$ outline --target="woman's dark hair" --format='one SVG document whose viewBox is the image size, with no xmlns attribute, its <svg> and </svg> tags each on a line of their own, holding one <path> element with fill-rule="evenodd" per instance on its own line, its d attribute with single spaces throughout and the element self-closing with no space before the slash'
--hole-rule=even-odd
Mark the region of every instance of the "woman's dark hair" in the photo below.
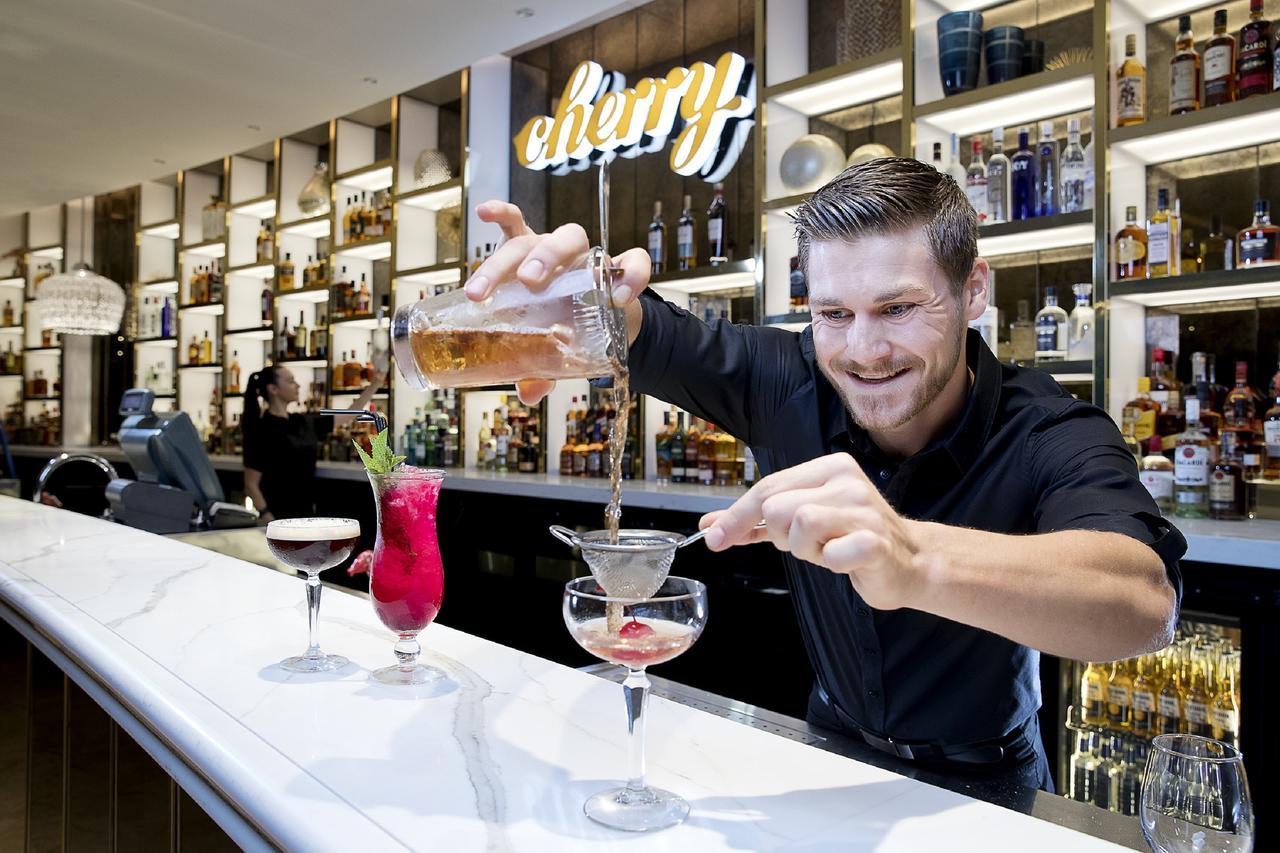
<svg viewBox="0 0 1280 853">
<path fill-rule="evenodd" d="M 241 422 L 243 431 L 246 437 L 256 432 L 262 415 L 262 411 L 259 401 L 268 402 L 267 385 L 278 384 L 277 372 L 279 368 L 275 365 L 268 365 L 250 375 L 245 386 L 244 397 L 244 409 Z"/>
</svg>

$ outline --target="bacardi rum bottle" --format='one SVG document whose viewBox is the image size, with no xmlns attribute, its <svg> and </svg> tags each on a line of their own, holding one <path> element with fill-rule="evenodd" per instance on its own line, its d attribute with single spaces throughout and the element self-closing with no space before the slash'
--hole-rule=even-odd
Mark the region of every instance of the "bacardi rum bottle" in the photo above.
<svg viewBox="0 0 1280 853">
<path fill-rule="evenodd" d="M 1250 19 L 1240 31 L 1239 46 L 1236 68 L 1239 100 L 1273 91 L 1273 62 L 1272 23 L 1263 17 L 1263 0 L 1250 0 Z"/>
<path fill-rule="evenodd" d="M 1197 397 L 1188 397 L 1185 402 L 1186 418 L 1186 430 L 1176 437 L 1174 454 L 1174 513 L 1180 517 L 1209 517 L 1209 472 L 1213 462 L 1213 443 L 1201 428 L 1199 418 L 1201 400 Z"/>
</svg>

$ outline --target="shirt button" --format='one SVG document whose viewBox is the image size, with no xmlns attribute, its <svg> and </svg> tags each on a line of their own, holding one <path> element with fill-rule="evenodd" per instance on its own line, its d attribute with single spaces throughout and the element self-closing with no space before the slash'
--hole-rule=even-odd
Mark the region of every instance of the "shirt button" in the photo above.
<svg viewBox="0 0 1280 853">
<path fill-rule="evenodd" d="M 888 480 L 890 476 L 890 473 L 888 469 L 881 469 L 879 472 L 879 477 L 883 480 Z"/>
</svg>

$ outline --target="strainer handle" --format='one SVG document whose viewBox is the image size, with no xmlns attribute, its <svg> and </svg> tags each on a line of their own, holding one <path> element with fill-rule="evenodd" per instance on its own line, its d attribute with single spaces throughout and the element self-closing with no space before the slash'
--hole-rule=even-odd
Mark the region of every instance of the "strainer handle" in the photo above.
<svg viewBox="0 0 1280 853">
<path fill-rule="evenodd" d="M 576 547 L 580 545 L 581 541 L 574 530 L 561 525 L 551 525 L 548 530 L 553 536 L 571 547 Z"/>
</svg>

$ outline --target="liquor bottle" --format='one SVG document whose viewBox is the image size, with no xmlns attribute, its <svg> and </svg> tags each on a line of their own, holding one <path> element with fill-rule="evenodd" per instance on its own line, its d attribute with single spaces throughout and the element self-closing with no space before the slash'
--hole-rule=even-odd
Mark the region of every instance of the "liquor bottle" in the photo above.
<svg viewBox="0 0 1280 853">
<path fill-rule="evenodd" d="M 671 444 L 672 434 L 670 412 L 664 412 L 663 427 L 655 438 L 655 451 L 656 473 L 657 482 L 661 485 L 666 485 L 671 482 L 672 466 Z"/>
<path fill-rule="evenodd" d="M 506 448 L 506 467 L 508 471 L 519 471 L 520 460 L 525 454 L 527 445 L 524 436 L 523 427 L 521 421 L 517 419 L 510 424 L 510 434 Z"/>
<path fill-rule="evenodd" d="M 1076 735 L 1076 748 L 1069 761 L 1070 779 L 1070 797 L 1079 802 L 1090 803 L 1094 802 L 1095 794 L 1096 773 L 1099 761 L 1094 752 L 1094 743 L 1097 736 L 1091 732 L 1079 731 Z"/>
<path fill-rule="evenodd" d="M 1194 654 L 1189 666 L 1190 677 L 1185 695 L 1184 709 L 1185 733 L 1207 737 L 1211 735 L 1208 715 L 1211 698 L 1208 692 L 1206 663 L 1198 654 Z"/>
<path fill-rule="evenodd" d="M 1241 100 L 1270 92 L 1273 88 L 1273 64 L 1272 23 L 1263 18 L 1263 0 L 1250 0 L 1250 19 L 1240 31 L 1236 68 L 1237 80 L 1237 98 Z"/>
<path fill-rule="evenodd" d="M 1150 397 L 1150 378 L 1145 376 L 1138 379 L 1138 396 L 1124 405 L 1122 421 L 1131 430 L 1135 441 L 1144 446 L 1155 435 L 1156 419 L 1160 406 Z"/>
<path fill-rule="evenodd" d="M 1111 779 L 1122 771 L 1121 760 L 1121 738 L 1114 735 L 1100 735 L 1098 741 L 1100 761 L 1095 771 L 1094 806 L 1116 812 L 1118 806 L 1112 802 L 1110 797 L 1112 788 Z"/>
<path fill-rule="evenodd" d="M 1120 660 L 1112 663 L 1107 674 L 1106 699 L 1106 725 L 1113 730 L 1127 730 L 1131 727 L 1132 711 L 1132 676 L 1126 661 Z"/>
<path fill-rule="evenodd" d="M 676 417 L 676 427 L 671 439 L 671 448 L 672 468 L 671 479 L 673 483 L 682 483 L 687 481 L 686 464 L 686 444 L 687 436 L 685 428 L 685 412 L 677 412 Z"/>
<path fill-rule="evenodd" d="M 1103 663 L 1088 662 L 1081 676 L 1080 685 L 1080 708 L 1082 720 L 1086 725 L 1101 726 L 1105 724 L 1106 706 L 1105 700 L 1107 676 Z"/>
<path fill-rule="evenodd" d="M 1258 418 L 1257 402 L 1260 397 L 1248 383 L 1248 362 L 1240 360 L 1236 362 L 1235 385 L 1228 394 L 1224 406 L 1224 420 L 1226 429 L 1241 431 L 1254 432 L 1260 431 L 1260 422 Z"/>
<path fill-rule="evenodd" d="M 944 169 L 956 182 L 957 186 L 963 189 L 966 185 L 967 171 L 961 159 L 959 134 L 951 133 L 949 141 L 949 157 Z"/>
<path fill-rule="evenodd" d="M 1031 319 L 1028 300 L 1019 300 L 1017 308 L 1018 318 L 1011 323 L 1010 336 L 1013 360 L 1020 363 L 1034 361 L 1037 345 L 1036 327 Z"/>
<path fill-rule="evenodd" d="M 688 270 L 697 267 L 695 235 L 696 223 L 692 210 L 691 196 L 687 194 L 684 197 L 684 205 L 677 226 L 677 257 L 679 270 Z"/>
<path fill-rule="evenodd" d="M 311 286 L 315 283 L 315 277 L 316 265 L 311 255 L 307 255 L 307 263 L 303 266 L 301 278 L 301 283 L 303 288 L 307 288 Z"/>
<path fill-rule="evenodd" d="M 280 262 L 278 269 L 278 279 L 277 290 L 281 291 L 295 289 L 295 265 L 291 258 L 291 253 L 287 252 L 284 260 Z"/>
<path fill-rule="evenodd" d="M 1238 258 L 1237 268 L 1270 266 L 1280 264 L 1280 226 L 1273 225 L 1270 218 L 1270 207 L 1268 199 L 1257 199 L 1254 204 L 1254 219 L 1252 224 L 1237 235 Z"/>
<path fill-rule="evenodd" d="M 988 221 L 989 217 L 989 196 L 987 180 L 987 169 L 983 161 L 982 142 L 980 138 L 975 136 L 971 142 L 971 159 L 966 173 L 965 188 L 967 198 L 977 214 L 980 223 Z"/>
<path fill-rule="evenodd" d="M 1182 15 L 1179 19 L 1179 30 L 1175 44 L 1175 51 L 1171 57 L 1169 69 L 1170 89 L 1170 116 L 1196 111 L 1200 108 L 1200 92 L 1202 72 L 1200 54 L 1196 51 L 1191 25 L 1190 15 Z"/>
<path fill-rule="evenodd" d="M 208 272 L 208 292 L 207 296 L 210 303 L 219 303 L 223 302 L 224 279 L 221 269 L 221 261 L 215 260 L 211 265 Z"/>
<path fill-rule="evenodd" d="M 1210 707 L 1210 725 L 1213 738 L 1238 747 L 1240 709 L 1236 695 L 1237 691 L 1239 654 L 1229 653 L 1223 656 L 1218 688 L 1215 692 Z"/>
<path fill-rule="evenodd" d="M 737 481 L 737 441 L 725 431 L 716 431 L 715 436 L 714 463 L 714 484 L 720 486 L 728 486 L 735 485 Z"/>
<path fill-rule="evenodd" d="M 941 143 L 935 142 L 932 147 L 932 166 L 940 173 L 946 173 L 946 168 L 943 160 Z"/>
<path fill-rule="evenodd" d="M 1133 664 L 1133 676 L 1131 692 L 1132 713 L 1130 730 L 1138 737 L 1150 738 L 1155 732 L 1156 691 L 1159 687 L 1154 682 L 1151 670 L 1152 659 L 1145 655 L 1137 658 Z"/>
<path fill-rule="evenodd" d="M 1136 59 L 1136 35 L 1130 34 L 1125 36 L 1125 58 L 1117 73 L 1117 127 L 1125 127 L 1143 123 L 1145 119 L 1145 96 L 1146 68 Z"/>
<path fill-rule="evenodd" d="M 1037 314 L 1035 319 L 1036 341 L 1035 360 L 1040 361 L 1058 361 L 1065 360 L 1069 347 L 1069 323 L 1066 311 L 1059 306 L 1054 287 L 1045 287 L 1045 305 Z"/>
<path fill-rule="evenodd" d="M 607 433 L 607 426 L 603 420 L 598 420 L 592 428 L 591 439 L 587 449 L 587 465 L 586 476 L 596 478 L 603 477 L 605 472 L 604 460 L 606 451 Z"/>
<path fill-rule="evenodd" d="M 994 223 L 1008 221 L 1010 214 L 1010 160 L 1003 152 L 1003 128 L 992 129 L 993 153 L 987 164 L 988 214 L 988 221 Z"/>
<path fill-rule="evenodd" d="M 1217 271 L 1234 269 L 1234 239 L 1223 235 L 1223 221 L 1220 213 L 1212 213 L 1211 218 L 1210 232 L 1200 244 L 1200 271 Z"/>
<path fill-rule="evenodd" d="M 648 228 L 648 247 L 651 260 L 651 274 L 660 274 L 664 272 L 666 267 L 666 227 L 662 218 L 662 206 L 661 201 L 654 201 L 654 214 Z"/>
<path fill-rule="evenodd" d="M 273 241 L 271 235 L 271 231 L 267 220 L 263 220 L 260 225 L 260 229 L 257 241 L 256 255 L 259 262 L 270 262 L 273 257 Z"/>
<path fill-rule="evenodd" d="M 1019 128 L 1019 148 L 1010 160 L 1011 210 L 1013 220 L 1024 220 L 1038 216 L 1037 193 L 1036 156 L 1031 149 L 1029 140 L 1030 132 L 1026 126 Z"/>
<path fill-rule="evenodd" d="M 1209 517 L 1220 520 L 1242 520 L 1248 517 L 1247 489 L 1243 464 L 1229 457 L 1220 456 L 1211 468 L 1209 475 Z"/>
<path fill-rule="evenodd" d="M 1199 249 L 1200 243 L 1195 238 L 1194 230 L 1183 226 L 1180 237 L 1180 261 L 1182 274 L 1192 274 L 1202 271 Z"/>
<path fill-rule="evenodd" d="M 1061 178 L 1060 197 L 1060 208 L 1063 213 L 1077 212 L 1088 209 L 1085 196 L 1086 173 L 1088 165 L 1084 149 L 1080 145 L 1080 126 L 1079 119 L 1073 118 L 1068 120 L 1068 143 L 1062 154 L 1060 168 Z"/>
<path fill-rule="evenodd" d="M 490 455 L 493 451 L 493 445 L 490 419 L 482 417 L 477 439 L 476 467 L 482 469 L 488 469 L 492 467 L 494 457 Z"/>
<path fill-rule="evenodd" d="M 1280 480 L 1280 368 L 1273 378 L 1271 391 L 1274 404 L 1264 413 L 1263 430 L 1265 442 L 1265 467 L 1262 476 L 1269 480 Z"/>
<path fill-rule="evenodd" d="M 1211 439 L 1217 440 L 1220 434 L 1222 426 L 1222 417 L 1220 413 L 1214 410 L 1214 399 L 1213 388 L 1210 384 L 1208 366 L 1209 358 L 1208 354 L 1201 352 L 1194 352 L 1191 357 L 1193 386 L 1199 389 L 1200 383 L 1204 383 L 1207 390 L 1205 398 L 1201 406 L 1201 414 L 1200 421 L 1201 427 Z"/>
<path fill-rule="evenodd" d="M 1036 191 L 1037 203 L 1037 216 L 1050 216 L 1059 212 L 1060 200 L 1058 195 L 1059 187 L 1059 154 L 1058 143 L 1054 137 L 1053 124 L 1051 120 L 1040 121 L 1040 140 L 1036 149 L 1037 161 L 1036 171 L 1037 175 Z"/>
<path fill-rule="evenodd" d="M 310 335 L 309 350 L 313 358 L 327 359 L 328 355 L 329 331 L 326 317 L 322 314 L 317 321 L 316 327 L 311 330 Z"/>
<path fill-rule="evenodd" d="M 1180 275 L 1179 217 L 1169 208 L 1169 190 L 1161 187 L 1158 191 L 1158 203 L 1156 213 L 1148 220 L 1147 233 L 1148 263 L 1146 271 L 1147 279 Z"/>
<path fill-rule="evenodd" d="M 1203 64 L 1204 88 L 1204 107 L 1211 107 L 1232 102 L 1236 99 L 1236 80 L 1235 76 L 1236 54 L 1236 40 L 1227 30 L 1228 13 L 1226 9 L 1215 10 L 1213 22 L 1214 30 L 1212 38 L 1207 41 L 1204 47 Z"/>
<path fill-rule="evenodd" d="M 213 347 L 211 339 L 209 338 L 208 331 L 205 331 L 199 345 L 199 352 L 198 363 L 205 365 L 213 364 Z"/>
<path fill-rule="evenodd" d="M 716 442 L 716 428 L 714 424 L 708 423 L 702 432 L 699 440 L 697 453 L 698 465 L 698 483 L 708 486 L 713 484 L 715 480 Z"/>
<path fill-rule="evenodd" d="M 1115 270 L 1115 280 L 1146 278 L 1148 246 L 1148 235 L 1146 229 L 1137 224 L 1137 206 L 1126 206 L 1126 223 L 1117 233 L 1114 244 Z"/>
<path fill-rule="evenodd" d="M 1138 755 L 1140 749 L 1139 745 L 1130 740 L 1123 743 L 1120 759 L 1109 772 L 1110 792 L 1109 796 L 1110 810 L 1126 816 L 1137 816 L 1139 812 L 1145 759 L 1139 760 Z"/>
<path fill-rule="evenodd" d="M 6 300 L 3 311 L 3 325 L 7 327 L 15 325 L 15 315 L 11 300 Z"/>
<path fill-rule="evenodd" d="M 1162 348 L 1157 347 L 1152 349 L 1152 371 L 1150 379 L 1151 398 L 1160 406 L 1159 412 L 1176 411 L 1181 409 L 1181 385 L 1170 371 L 1166 360 L 1167 352 Z"/>
<path fill-rule="evenodd" d="M 227 394 L 240 394 L 240 389 L 241 368 L 238 359 L 238 351 L 233 350 L 233 356 L 228 371 Z"/>
<path fill-rule="evenodd" d="M 1069 317 L 1069 345 L 1068 358 L 1075 360 L 1091 360 L 1094 356 L 1095 337 L 1094 332 L 1095 312 L 1090 303 L 1092 288 L 1092 283 L 1078 283 L 1071 286 L 1075 297 L 1075 305 Z"/>
<path fill-rule="evenodd" d="M 709 263 L 714 266 L 728 261 L 728 218 L 727 207 L 724 201 L 722 183 L 716 183 L 713 188 L 713 197 L 707 212 L 707 230 L 709 250 Z"/>
<path fill-rule="evenodd" d="M 1174 476 L 1174 513 L 1179 517 L 1201 518 L 1209 516 L 1209 471 L 1213 463 L 1213 443 L 1200 427 L 1199 417 L 1201 400 L 1197 397 L 1188 396 L 1185 402 L 1186 418 L 1186 430 L 1175 437 Z"/>
<path fill-rule="evenodd" d="M 356 293 L 356 308 L 355 313 L 361 315 L 366 315 L 371 313 L 371 294 L 370 289 L 366 281 L 366 274 L 361 272 L 361 278 L 359 287 Z"/>
<path fill-rule="evenodd" d="M 293 332 L 293 349 L 295 354 L 295 358 L 307 358 L 310 340 L 305 322 L 305 311 L 299 311 L 299 320 Z"/>
<path fill-rule="evenodd" d="M 1096 184 L 1095 171 L 1094 138 L 1096 134 L 1091 134 L 1090 140 L 1084 149 L 1085 172 L 1084 185 L 1084 209 L 1091 210 L 1095 208 L 1095 188 Z"/>
<path fill-rule="evenodd" d="M 805 275 L 800 266 L 799 256 L 792 256 L 789 262 L 789 304 L 791 312 L 800 312 L 806 310 L 808 305 L 808 298 Z"/>
<path fill-rule="evenodd" d="M 573 470 L 573 476 L 583 477 L 587 476 L 587 464 L 590 442 L 588 428 L 584 419 L 577 419 L 578 428 L 576 434 L 574 449 Z"/>
<path fill-rule="evenodd" d="M 1145 444 L 1146 453 L 1140 461 L 1140 480 L 1151 496 L 1162 514 L 1168 516 L 1173 514 L 1175 506 L 1173 497 L 1175 472 L 1173 463 L 1162 452 L 1160 435 L 1153 435 Z"/>
</svg>

